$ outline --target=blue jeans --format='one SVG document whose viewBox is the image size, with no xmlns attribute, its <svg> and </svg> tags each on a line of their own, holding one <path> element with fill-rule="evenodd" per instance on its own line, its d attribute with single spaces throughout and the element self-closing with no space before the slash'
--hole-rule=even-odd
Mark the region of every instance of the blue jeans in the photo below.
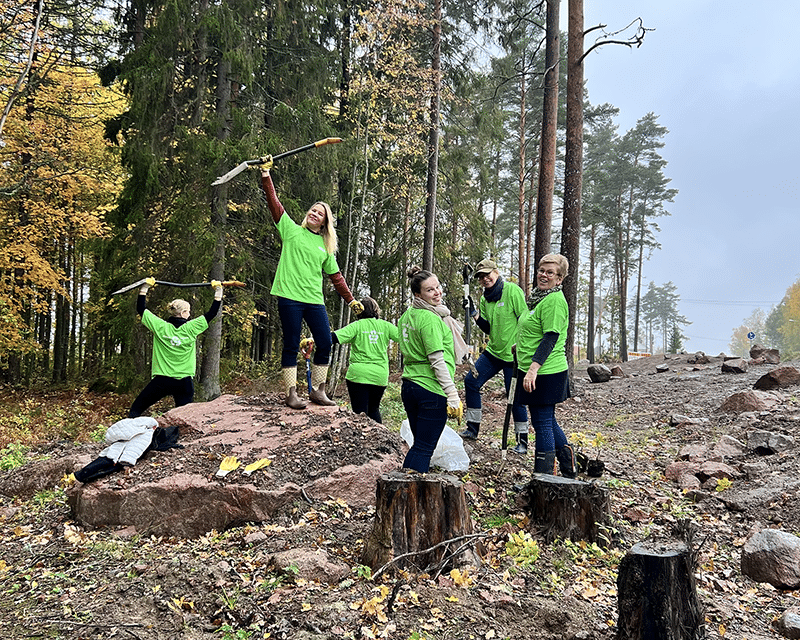
<svg viewBox="0 0 800 640">
<path fill-rule="evenodd" d="M 568 443 L 567 439 L 563 431 L 556 421 L 555 414 L 555 404 L 549 405 L 530 405 L 529 408 L 532 422 L 536 436 L 536 451 L 551 451 L 559 449 Z"/>
<path fill-rule="evenodd" d="M 414 437 L 413 443 L 404 460 L 403 467 L 425 473 L 429 471 L 431 457 L 447 422 L 447 400 L 445 396 L 433 393 L 413 381 L 402 379 L 401 397 L 409 422 L 410 430 Z"/>
<path fill-rule="evenodd" d="M 283 346 L 281 358 L 281 364 L 282 368 L 296 367 L 303 319 L 308 326 L 314 341 L 314 350 L 313 363 L 317 365 L 328 365 L 332 344 L 330 325 L 325 306 L 321 304 L 310 304 L 278 297 L 278 311 L 283 334 Z"/>
<path fill-rule="evenodd" d="M 498 372 L 503 371 L 506 394 L 508 394 L 514 370 L 514 363 L 501 360 L 484 350 L 475 364 L 478 374 L 477 378 L 470 369 L 465 378 L 465 397 L 467 409 L 482 409 L 480 390 L 488 380 L 494 377 Z M 528 418 L 526 406 L 515 403 L 512 408 L 513 419 L 515 423 L 527 422 Z"/>
</svg>

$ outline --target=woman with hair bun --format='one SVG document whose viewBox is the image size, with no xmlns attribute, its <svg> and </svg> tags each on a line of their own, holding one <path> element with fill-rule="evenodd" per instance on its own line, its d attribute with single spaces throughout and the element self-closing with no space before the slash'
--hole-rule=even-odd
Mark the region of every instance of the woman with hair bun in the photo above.
<svg viewBox="0 0 800 640">
<path fill-rule="evenodd" d="M 412 304 L 401 317 L 398 323 L 400 349 L 404 357 L 401 396 L 414 440 L 403 463 L 404 468 L 423 473 L 428 472 L 432 455 L 445 426 L 448 416 L 455 417 L 460 421 L 464 411 L 455 383 L 455 367 L 454 332 L 460 332 L 460 328 L 450 314 L 449 310 L 442 302 L 442 288 L 436 275 L 426 270 L 413 266 L 408 272 L 412 296 Z"/>
<path fill-rule="evenodd" d="M 137 312 L 141 317 L 142 324 L 153 333 L 152 362 L 151 368 L 152 378 L 135 400 L 128 413 L 129 418 L 139 417 L 151 406 L 167 396 L 172 396 L 177 407 L 191 403 L 194 395 L 193 378 L 196 372 L 196 338 L 204 332 L 220 310 L 223 293 L 222 282 L 212 281 L 214 292 L 214 299 L 208 311 L 203 315 L 190 320 L 191 305 L 183 299 L 176 299 L 169 303 L 170 318 L 165 321 L 146 308 L 146 296 L 149 288 L 155 284 L 155 279 L 150 277 L 141 285 L 137 302 Z"/>
<path fill-rule="evenodd" d="M 335 257 L 338 243 L 331 208 L 327 203 L 317 202 L 312 205 L 299 225 L 287 214 L 278 199 L 270 173 L 272 162 L 271 155 L 261 165 L 261 182 L 268 206 L 282 242 L 281 252 L 271 291 L 278 299 L 278 311 L 283 334 L 283 347 L 281 356 L 282 378 L 286 395 L 286 405 L 294 409 L 304 409 L 308 404 L 297 396 L 297 360 L 303 319 L 308 326 L 314 341 L 315 349 L 311 371 L 311 388 L 308 399 L 319 405 L 336 405 L 326 394 L 326 383 L 330 354 L 332 346 L 330 324 L 325 306 L 322 287 L 324 274 L 328 275 L 336 291 L 357 315 L 362 311 L 361 303 L 355 299 L 341 273 Z"/>
<path fill-rule="evenodd" d="M 338 343 L 351 345 L 348 370 L 345 377 L 353 413 L 364 413 L 378 423 L 382 423 L 382 417 L 379 409 L 381 400 L 388 384 L 389 368 L 387 348 L 390 340 L 398 342 L 398 328 L 390 322 L 380 319 L 381 309 L 373 298 L 367 296 L 360 299 L 363 309 L 359 319 L 332 333 L 332 340 L 334 344 Z"/>
</svg>

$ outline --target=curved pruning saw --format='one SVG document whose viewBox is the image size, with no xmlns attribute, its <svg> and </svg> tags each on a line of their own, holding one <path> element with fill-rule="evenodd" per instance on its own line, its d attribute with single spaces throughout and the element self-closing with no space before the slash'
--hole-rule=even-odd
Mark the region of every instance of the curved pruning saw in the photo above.
<svg viewBox="0 0 800 640">
<path fill-rule="evenodd" d="M 273 162 L 304 151 L 330 144 L 342 142 L 342 138 L 332 137 L 328 137 L 292 150 L 288 151 L 272 156 Z M 264 163 L 265 158 L 256 158 L 258 159 L 247 160 L 241 163 L 236 167 L 224 175 L 217 178 L 212 184 L 212 187 L 226 183 L 243 171 L 250 167 L 256 166 Z"/>
</svg>

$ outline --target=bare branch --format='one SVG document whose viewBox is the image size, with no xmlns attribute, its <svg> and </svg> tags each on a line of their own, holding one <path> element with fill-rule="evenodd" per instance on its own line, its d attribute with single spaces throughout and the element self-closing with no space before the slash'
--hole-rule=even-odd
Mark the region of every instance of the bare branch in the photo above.
<svg viewBox="0 0 800 640">
<path fill-rule="evenodd" d="M 581 64 L 586 57 L 594 50 L 602 46 L 609 44 L 616 44 L 631 47 L 635 46 L 640 47 L 643 43 L 646 33 L 656 29 L 648 29 L 644 27 L 641 18 L 637 18 L 630 23 L 625 27 L 615 32 L 607 33 L 604 30 L 606 25 L 598 25 L 589 29 L 584 32 L 584 36 L 593 31 L 599 29 L 603 30 L 603 33 L 593 45 L 587 49 L 579 59 L 577 64 Z M 626 40 L 613 39 L 614 37 L 628 30 L 633 25 L 638 23 L 636 32 Z"/>
<path fill-rule="evenodd" d="M 21 93 L 21 88 L 32 66 L 36 46 L 39 36 L 39 28 L 44 10 L 44 0 L 38 0 L 37 5 L 37 12 L 36 19 L 30 45 L 27 62 L 25 67 L 18 78 L 14 88 L 10 95 L 2 116 L 0 119 L 0 137 L 1 139 L 5 123 L 15 100 Z"/>
</svg>

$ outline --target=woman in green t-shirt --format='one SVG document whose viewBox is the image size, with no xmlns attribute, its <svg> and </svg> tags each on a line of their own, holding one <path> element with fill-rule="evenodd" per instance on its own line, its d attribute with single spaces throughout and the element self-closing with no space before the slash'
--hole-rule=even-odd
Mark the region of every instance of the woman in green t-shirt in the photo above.
<svg viewBox="0 0 800 640">
<path fill-rule="evenodd" d="M 336 291 L 358 315 L 362 309 L 359 301 L 354 298 L 343 277 L 336 261 L 337 239 L 332 212 L 328 203 L 316 202 L 308 210 L 302 223 L 298 225 L 288 216 L 277 197 L 270 173 L 272 158 L 267 157 L 261 166 L 261 182 L 272 217 L 282 241 L 282 248 L 271 291 L 278 299 L 278 309 L 283 335 L 283 346 L 281 358 L 282 373 L 287 405 L 294 409 L 303 409 L 308 405 L 297 396 L 297 354 L 299 349 L 302 325 L 304 319 L 313 337 L 315 349 L 311 371 L 311 387 L 309 398 L 312 402 L 322 405 L 336 405 L 327 395 L 325 387 L 332 344 L 329 320 L 324 303 L 323 288 L 323 274 L 328 275 Z"/>
<path fill-rule="evenodd" d="M 568 304 L 562 290 L 562 283 L 568 272 L 568 260 L 560 254 L 546 254 L 540 261 L 536 276 L 536 288 L 527 301 L 529 311 L 520 318 L 517 330 L 517 358 L 519 373 L 515 401 L 527 405 L 536 436 L 534 472 L 554 475 L 556 457 L 563 476 L 574 478 L 576 473 L 573 451 L 555 417 L 555 405 L 569 397 L 568 365 L 565 348 L 569 318 Z"/>
<path fill-rule="evenodd" d="M 379 408 L 382 397 L 388 384 L 389 368 L 387 348 L 390 340 L 398 342 L 398 328 L 390 322 L 380 319 L 380 308 L 374 299 L 368 296 L 360 299 L 364 309 L 359 319 L 332 333 L 332 343 L 351 344 L 349 363 L 346 376 L 346 381 L 352 409 L 354 413 L 364 413 L 378 423 L 382 423 L 382 418 Z"/>
<path fill-rule="evenodd" d="M 412 294 L 412 304 L 401 317 L 398 323 L 400 349 L 404 357 L 403 366 L 401 396 L 414 440 L 402 467 L 424 473 L 429 470 L 431 458 L 449 416 L 456 417 L 460 423 L 464 409 L 454 382 L 455 369 L 454 330 L 458 330 L 448 308 L 442 302 L 442 289 L 437 276 L 426 270 L 413 267 L 408 272 Z"/>
</svg>

